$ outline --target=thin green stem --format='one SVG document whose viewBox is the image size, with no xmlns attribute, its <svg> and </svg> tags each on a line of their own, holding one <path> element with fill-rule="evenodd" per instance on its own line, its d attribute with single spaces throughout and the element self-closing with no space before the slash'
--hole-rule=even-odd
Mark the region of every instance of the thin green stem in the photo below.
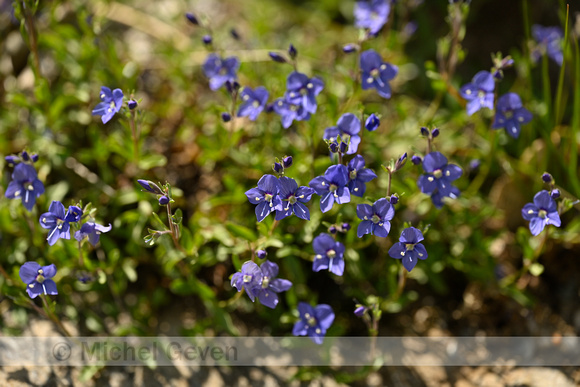
<svg viewBox="0 0 580 387">
<path fill-rule="evenodd" d="M 554 107 L 555 114 L 554 115 L 554 126 L 557 126 L 561 122 L 563 113 L 562 102 L 562 97 L 564 80 L 566 63 L 565 57 L 564 57 L 560 71 L 557 90 L 556 95 L 556 99 Z M 568 44 L 568 32 L 569 10 L 569 4 L 566 8 L 565 30 L 564 47 L 563 52 L 565 56 L 567 48 Z"/>
<path fill-rule="evenodd" d="M 387 193 L 386 198 L 389 199 L 391 195 L 391 189 L 392 177 L 392 173 L 390 170 L 388 173 L 388 180 Z"/>
<path fill-rule="evenodd" d="M 46 294 L 41 294 L 41 298 L 43 302 L 44 309 L 48 318 L 52 320 L 60 329 L 64 335 L 68 337 L 72 337 L 68 330 L 66 328 L 62 323 L 58 316 L 52 312 L 48 303 L 47 297 Z"/>
<path fill-rule="evenodd" d="M 171 205 L 169 202 L 166 206 L 167 209 L 168 221 L 170 227 L 171 235 L 172 238 L 175 246 L 178 250 L 185 254 L 186 254 L 186 252 L 180 244 L 179 241 L 179 230 L 174 223 L 172 219 L 172 216 Z"/>
<path fill-rule="evenodd" d="M 34 62 L 33 70 L 35 74 L 38 78 L 42 77 L 41 73 L 41 69 L 39 55 L 38 50 L 37 35 L 33 16 L 30 10 L 25 1 L 22 1 L 21 4 L 24 15 L 25 23 L 28 33 L 30 48 L 33 58 L 33 64 Z"/>
<path fill-rule="evenodd" d="M 82 269 L 85 265 L 84 264 L 84 261 L 82 249 L 82 242 L 80 241 L 78 241 L 79 259 L 79 265 Z"/>
<path fill-rule="evenodd" d="M 136 121 L 136 114 L 135 110 L 131 110 L 130 112 L 131 116 L 130 121 L 130 125 L 132 133 L 133 145 L 133 158 L 135 163 L 138 164 L 139 158 L 139 134 L 137 130 Z"/>
</svg>

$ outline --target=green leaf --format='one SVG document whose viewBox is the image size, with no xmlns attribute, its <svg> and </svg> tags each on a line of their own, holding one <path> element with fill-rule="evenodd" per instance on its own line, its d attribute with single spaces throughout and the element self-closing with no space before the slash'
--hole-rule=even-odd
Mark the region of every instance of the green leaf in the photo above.
<svg viewBox="0 0 580 387">
<path fill-rule="evenodd" d="M 226 225 L 227 230 L 234 236 L 237 237 L 244 239 L 248 241 L 256 241 L 257 237 L 255 233 L 247 227 L 235 224 L 231 222 L 227 222 Z"/>
</svg>

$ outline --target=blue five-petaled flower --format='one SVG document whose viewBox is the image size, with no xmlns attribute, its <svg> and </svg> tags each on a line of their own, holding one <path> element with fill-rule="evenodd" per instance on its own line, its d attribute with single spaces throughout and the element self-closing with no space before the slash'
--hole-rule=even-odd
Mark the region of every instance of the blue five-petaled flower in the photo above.
<svg viewBox="0 0 580 387">
<path fill-rule="evenodd" d="M 239 117 L 248 117 L 251 121 L 255 121 L 260 113 L 263 111 L 269 96 L 269 94 L 265 87 L 259 86 L 253 90 L 248 87 L 244 87 L 241 92 L 240 95 L 242 101 L 238 110 L 237 115 Z"/>
<path fill-rule="evenodd" d="M 532 118 L 532 114 L 527 109 L 523 107 L 520 97 L 515 93 L 509 92 L 498 98 L 495 118 L 492 127 L 494 129 L 504 128 L 509 135 L 514 138 L 518 138 L 521 130 L 521 125 L 530 122 Z"/>
<path fill-rule="evenodd" d="M 422 193 L 431 195 L 432 201 L 437 208 L 443 207 L 443 197 L 449 197 L 454 198 L 458 197 L 460 193 L 458 189 L 452 185 L 452 182 L 457 179 L 462 175 L 462 169 L 456 165 L 452 164 L 448 164 L 446 157 L 439 152 L 432 152 L 425 156 L 422 164 L 423 168 L 426 173 L 420 176 L 418 180 L 418 185 Z"/>
<path fill-rule="evenodd" d="M 560 228 L 561 222 L 557 208 L 557 204 L 548 191 L 542 190 L 535 195 L 532 203 L 528 203 L 523 207 L 521 212 L 524 219 L 530 221 L 529 227 L 532 235 L 536 236 L 542 232 L 546 225 L 553 225 Z"/>
<path fill-rule="evenodd" d="M 101 117 L 103 124 L 104 124 L 111 120 L 114 115 L 119 112 L 122 106 L 124 96 L 122 90 L 117 88 L 112 91 L 109 87 L 102 86 L 100 96 L 101 102 L 93 109 L 92 114 L 94 116 L 96 115 Z"/>
<path fill-rule="evenodd" d="M 293 336 L 309 336 L 315 344 L 322 344 L 324 336 L 334 321 L 335 315 L 331 307 L 326 304 L 320 304 L 315 307 L 301 301 L 298 305 L 298 309 L 300 316 L 300 320 L 296 322 L 293 328 Z"/>
<path fill-rule="evenodd" d="M 493 110 L 494 106 L 494 98 L 495 80 L 492 74 L 487 71 L 480 71 L 473 77 L 472 82 L 461 87 L 460 93 L 463 98 L 469 101 L 467 104 L 467 114 L 471 115 L 482 108 L 488 108 Z"/>
<path fill-rule="evenodd" d="M 402 233 L 399 242 L 395 243 L 389 250 L 389 255 L 393 258 L 402 260 L 402 263 L 406 270 L 410 272 L 414 268 L 418 261 L 418 259 L 425 260 L 428 256 L 427 252 L 424 246 L 421 242 L 424 238 L 421 231 L 413 227 L 407 227 Z"/>
<path fill-rule="evenodd" d="M 394 217 L 395 211 L 389 200 L 382 198 L 375 202 L 372 206 L 367 204 L 359 204 L 357 207 L 357 215 L 362 221 L 359 225 L 357 231 L 357 235 L 360 239 L 363 235 L 368 234 L 375 235 L 380 237 L 384 237 L 388 236 L 391 226 L 390 221 Z"/>
<path fill-rule="evenodd" d="M 70 206 L 67 212 L 65 214 L 65 207 L 60 201 L 53 201 L 50 206 L 48 212 L 42 214 L 39 219 L 41 227 L 50 230 L 47 239 L 48 242 L 51 246 L 55 244 L 59 238 L 70 239 L 70 222 L 77 222 L 81 219 L 83 212 L 78 206 Z"/>
<path fill-rule="evenodd" d="M 215 91 L 222 87 L 227 82 L 233 82 L 237 80 L 237 71 L 240 66 L 239 58 L 233 57 L 229 57 L 224 59 L 220 58 L 217 54 L 211 53 L 207 58 L 203 66 L 204 73 L 210 80 L 209 84 L 212 91 Z"/>
<path fill-rule="evenodd" d="M 331 272 L 339 276 L 342 276 L 344 272 L 345 264 L 343 256 L 344 255 L 345 247 L 341 242 L 336 241 L 328 234 L 322 233 L 313 239 L 313 247 L 315 254 L 313 265 L 313 271 L 317 272 L 324 269 L 327 269 Z"/>
<path fill-rule="evenodd" d="M 316 77 L 310 78 L 304 74 L 295 71 L 290 74 L 287 79 L 287 90 L 285 96 L 286 101 L 290 103 L 290 104 L 302 106 L 307 113 L 315 113 L 317 109 L 317 105 L 316 96 L 323 90 L 324 86 L 323 81 Z"/>
<path fill-rule="evenodd" d="M 13 199 L 21 198 L 22 203 L 27 210 L 31 212 L 36 202 L 37 197 L 44 193 L 45 189 L 43 184 L 37 177 L 37 173 L 34 167 L 28 164 L 22 163 L 18 163 L 14 168 L 12 175 L 12 180 L 9 184 L 6 190 L 5 195 L 6 198 Z"/>
<path fill-rule="evenodd" d="M 81 226 L 80 230 L 76 231 L 74 236 L 77 241 L 81 241 L 83 238 L 88 237 L 89 242 L 94 246 L 99 242 L 100 236 L 102 233 L 106 233 L 112 229 L 112 227 L 109 223 L 109 226 L 104 226 L 91 222 L 86 222 Z"/>
<path fill-rule="evenodd" d="M 361 81 L 363 90 L 375 88 L 380 96 L 384 98 L 391 98 L 391 88 L 388 82 L 396 76 L 398 72 L 398 67 L 383 61 L 379 54 L 372 49 L 363 52 L 360 57 L 360 67 L 362 72 Z"/>
<path fill-rule="evenodd" d="M 354 9 L 355 23 L 356 27 L 368 29 L 372 35 L 376 35 L 386 23 L 390 12 L 390 7 L 389 0 L 368 0 L 363 1 L 357 1 Z"/>
<path fill-rule="evenodd" d="M 321 210 L 323 213 L 331 210 L 335 202 L 342 204 L 350 202 L 350 192 L 348 187 L 346 186 L 348 182 L 348 171 L 345 165 L 333 165 L 326 170 L 324 176 L 318 176 L 310 181 L 309 186 L 315 190 L 317 194 L 321 196 L 320 205 Z"/>
<path fill-rule="evenodd" d="M 366 190 L 366 184 L 378 176 L 371 170 L 365 167 L 365 162 L 364 158 L 360 155 L 356 155 L 348 164 L 348 174 L 349 178 L 348 187 L 351 194 L 356 196 L 363 197 Z"/>
<path fill-rule="evenodd" d="M 35 298 L 41 294 L 55 295 L 58 294 L 55 282 L 51 279 L 55 276 L 57 269 L 55 265 L 53 264 L 46 266 L 42 266 L 35 262 L 26 262 L 20 267 L 19 274 L 21 279 L 27 286 L 26 291 L 31 298 Z"/>
<path fill-rule="evenodd" d="M 260 222 L 273 211 L 280 209 L 282 209 L 282 203 L 279 194 L 280 182 L 275 176 L 267 174 L 265 175 L 258 181 L 257 188 L 252 188 L 244 193 L 252 204 L 256 204 L 255 212 L 258 222 Z"/>
</svg>

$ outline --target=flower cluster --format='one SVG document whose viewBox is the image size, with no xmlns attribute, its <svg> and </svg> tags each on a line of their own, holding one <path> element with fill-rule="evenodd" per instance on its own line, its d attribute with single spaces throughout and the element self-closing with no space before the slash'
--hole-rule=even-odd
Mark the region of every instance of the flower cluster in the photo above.
<svg viewBox="0 0 580 387">
<path fill-rule="evenodd" d="M 276 278 L 278 275 L 279 269 L 278 265 L 268 260 L 267 260 L 259 266 L 252 261 L 248 261 L 243 264 L 240 272 L 235 273 L 231 279 L 231 286 L 236 287 L 238 291 L 245 290 L 252 302 L 254 303 L 256 296 L 262 304 L 273 309 L 280 302 L 277 293 L 289 290 L 292 284 L 289 280 Z"/>
<path fill-rule="evenodd" d="M 324 88 L 324 84 L 322 80 L 316 77 L 310 78 L 306 75 L 300 72 L 294 71 L 287 78 L 286 90 L 284 97 L 276 99 L 273 104 L 273 109 L 275 113 L 281 116 L 282 125 L 285 129 L 290 127 L 293 121 L 309 120 L 311 114 L 315 113 L 317 109 L 317 102 L 316 98 Z"/>
<path fill-rule="evenodd" d="M 341 142 L 348 144 L 348 148 L 345 154 L 353 154 L 357 152 L 361 138 L 359 134 L 361 127 L 361 122 L 353 113 L 346 113 L 340 117 L 337 123 L 337 126 L 333 126 L 325 129 L 323 138 L 330 143 L 337 142 L 339 137 L 340 137 Z"/>
<path fill-rule="evenodd" d="M 42 214 L 39 220 L 41 227 L 50 230 L 47 239 L 49 245 L 53 245 L 61 238 L 66 239 L 70 239 L 70 223 L 76 223 L 81 219 L 83 212 L 80 207 L 70 205 L 65 214 L 65 207 L 60 201 L 52 201 L 50 206 L 48 212 Z"/>
</svg>

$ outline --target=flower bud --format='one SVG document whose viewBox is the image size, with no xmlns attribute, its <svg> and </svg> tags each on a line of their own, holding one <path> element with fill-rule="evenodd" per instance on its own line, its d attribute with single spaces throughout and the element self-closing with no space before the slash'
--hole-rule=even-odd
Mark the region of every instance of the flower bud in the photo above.
<svg viewBox="0 0 580 387">
<path fill-rule="evenodd" d="M 128 107 L 130 110 L 134 110 L 137 106 L 138 105 L 137 101 L 136 101 L 132 99 L 128 101 Z"/>
<path fill-rule="evenodd" d="M 398 196 L 394 195 L 391 195 L 389 200 L 392 205 L 393 205 L 397 204 L 399 200 Z"/>
<path fill-rule="evenodd" d="M 329 144 L 329 148 L 332 153 L 338 153 L 338 144 L 335 142 L 333 142 Z"/>
<path fill-rule="evenodd" d="M 342 49 L 344 53 L 349 54 L 347 53 L 352 53 L 357 51 L 357 45 L 353 44 L 345 44 Z"/>
<path fill-rule="evenodd" d="M 21 153 L 22 160 L 25 161 L 30 161 L 30 158 L 28 153 L 26 152 L 28 151 L 23 150 Z"/>
<path fill-rule="evenodd" d="M 366 307 L 362 305 L 358 304 L 357 303 L 355 310 L 354 309 L 354 313 L 357 317 L 361 317 L 365 314 L 366 310 Z"/>
<path fill-rule="evenodd" d="M 293 162 L 293 160 L 292 156 L 287 156 L 283 158 L 282 163 L 284 168 L 288 168 L 292 166 Z"/>
<path fill-rule="evenodd" d="M 339 146 L 339 151 L 344 154 L 348 150 L 349 146 L 346 142 L 341 142 Z"/>
<path fill-rule="evenodd" d="M 341 226 L 343 232 L 346 232 L 350 230 L 351 229 L 351 225 L 348 223 L 343 223 Z"/>
<path fill-rule="evenodd" d="M 552 183 L 553 181 L 553 179 L 550 173 L 545 172 L 542 176 L 542 180 L 546 183 Z"/>
<path fill-rule="evenodd" d="M 437 128 L 436 128 L 432 130 L 431 133 L 432 138 L 436 138 L 440 133 L 440 130 Z"/>
<path fill-rule="evenodd" d="M 420 156 L 414 155 L 413 155 L 411 159 L 412 163 L 415 165 L 420 165 L 422 162 L 422 158 Z"/>
<path fill-rule="evenodd" d="M 286 59 L 281 55 L 275 52 L 269 52 L 268 54 L 273 61 L 280 63 L 287 63 Z"/>
<path fill-rule="evenodd" d="M 405 164 L 407 160 L 407 154 L 406 152 L 396 161 L 395 166 L 395 171 L 397 171 L 401 169 Z"/>
<path fill-rule="evenodd" d="M 210 35 L 204 35 L 202 38 L 202 42 L 206 45 L 210 45 L 212 42 L 212 36 Z"/>
<path fill-rule="evenodd" d="M 365 127 L 368 131 L 372 131 L 376 130 L 379 126 L 380 124 L 380 120 L 374 113 L 370 115 L 365 122 Z"/>
<path fill-rule="evenodd" d="M 421 135 L 422 135 L 426 137 L 430 136 L 429 135 L 429 130 L 425 127 L 421 127 Z"/>
<path fill-rule="evenodd" d="M 336 234 L 338 230 L 337 229 L 334 225 L 333 225 L 328 228 L 328 232 L 331 234 Z"/>
<path fill-rule="evenodd" d="M 240 36 L 237 31 L 237 30 L 233 28 L 231 29 L 230 30 L 230 35 L 236 40 L 240 40 Z"/>
<path fill-rule="evenodd" d="M 288 53 L 290 57 L 290 58 L 295 59 L 298 53 L 296 48 L 292 45 L 294 44 L 290 44 L 289 48 L 288 49 Z"/>
<path fill-rule="evenodd" d="M 167 205 L 170 201 L 168 197 L 164 195 L 160 197 L 159 200 L 158 199 L 160 205 Z"/>
<path fill-rule="evenodd" d="M 8 164 L 12 166 L 13 165 L 17 164 L 20 160 L 17 156 L 6 156 L 5 159 Z"/>
<path fill-rule="evenodd" d="M 151 193 L 159 195 L 164 195 L 164 193 L 159 186 L 152 182 L 153 181 L 139 179 L 138 182 L 145 190 Z"/>
<path fill-rule="evenodd" d="M 284 168 L 283 167 L 280 163 L 276 162 L 273 165 L 273 170 L 277 173 L 279 174 L 283 172 Z"/>
<path fill-rule="evenodd" d="M 188 12 L 188 13 L 185 14 L 186 18 L 194 25 L 199 25 L 199 21 L 198 20 L 195 16 L 194 14 Z"/>
<path fill-rule="evenodd" d="M 552 199 L 558 199 L 560 197 L 560 193 L 559 189 L 554 189 L 552 190 L 550 196 L 551 194 Z"/>
<path fill-rule="evenodd" d="M 230 114 L 226 112 L 222 112 L 221 115 L 222 121 L 227 123 L 227 122 L 231 121 L 231 116 Z"/>
<path fill-rule="evenodd" d="M 267 252 L 264 250 L 257 250 L 256 252 L 256 256 L 260 259 L 265 259 L 267 255 Z"/>
<path fill-rule="evenodd" d="M 31 154 L 31 159 L 34 163 L 38 161 L 39 159 L 39 155 L 37 154 L 33 154 L 32 156 Z"/>
<path fill-rule="evenodd" d="M 475 170 L 478 169 L 481 164 L 481 161 L 478 159 L 474 159 L 472 160 L 471 160 L 469 165 L 471 170 Z"/>
</svg>

